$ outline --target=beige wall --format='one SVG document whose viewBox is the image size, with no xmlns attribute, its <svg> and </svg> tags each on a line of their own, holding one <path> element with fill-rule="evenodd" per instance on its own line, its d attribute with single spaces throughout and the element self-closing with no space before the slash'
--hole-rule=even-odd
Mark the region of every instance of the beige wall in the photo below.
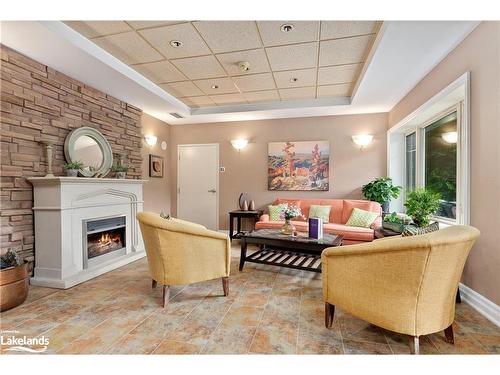
<svg viewBox="0 0 500 375">
<path fill-rule="evenodd" d="M 143 173 L 142 178 L 150 181 L 144 185 L 144 210 L 155 212 L 170 212 L 170 191 L 169 187 L 170 173 L 169 148 L 171 147 L 170 142 L 170 125 L 147 114 L 143 113 L 141 120 L 143 135 L 154 135 L 158 137 L 157 145 L 151 147 L 143 141 L 143 146 L 141 150 L 143 159 L 142 162 L 142 169 Z M 164 158 L 164 174 L 163 178 L 149 177 L 149 154 L 153 154 Z M 162 141 L 167 141 L 167 150 L 163 151 L 160 146 Z"/>
<path fill-rule="evenodd" d="M 368 115 L 353 115 L 286 119 L 171 126 L 171 145 L 170 149 L 172 213 L 176 214 L 177 162 L 177 144 L 219 143 L 219 154 L 220 166 L 226 167 L 226 172 L 220 173 L 219 188 L 219 208 L 220 214 L 219 223 L 220 229 L 227 229 L 228 223 L 227 212 L 237 208 L 237 200 L 241 191 L 250 193 L 258 208 L 267 205 L 277 197 L 338 197 L 361 198 L 360 187 L 372 179 L 386 174 L 386 144 L 387 114 L 370 114 Z M 306 141 L 309 140 L 330 140 L 330 192 L 280 192 L 267 190 L 267 143 L 274 141 Z M 351 134 L 370 133 L 375 135 L 374 142 L 366 148 L 362 150 L 351 141 Z M 229 141 L 236 138 L 247 138 L 251 141 L 246 148 L 239 153 L 232 146 Z"/>
<path fill-rule="evenodd" d="M 500 304 L 500 243 L 499 239 L 500 219 L 500 89 L 500 22 L 483 22 L 453 51 L 420 82 L 414 89 L 393 108 L 389 115 L 389 125 L 393 126 L 406 116 L 465 72 L 470 71 L 471 83 L 471 224 L 481 230 L 481 237 L 471 252 L 464 272 L 463 283 L 497 304 Z"/>
</svg>

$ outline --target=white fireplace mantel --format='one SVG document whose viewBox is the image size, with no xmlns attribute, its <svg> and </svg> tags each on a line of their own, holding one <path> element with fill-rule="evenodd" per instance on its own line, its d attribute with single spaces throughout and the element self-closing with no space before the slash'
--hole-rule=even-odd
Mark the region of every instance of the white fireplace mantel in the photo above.
<svg viewBox="0 0 500 375">
<path fill-rule="evenodd" d="M 136 216 L 143 208 L 143 185 L 147 180 L 69 177 L 34 177 L 28 179 L 34 186 L 35 244 L 35 264 L 34 275 L 31 279 L 31 284 L 65 289 L 136 260 L 145 256 L 143 241 Z M 126 217 L 126 245 L 125 254 L 103 262 L 90 268 L 84 268 L 84 257 L 83 224 L 86 220 L 104 218 L 121 215 Z"/>
</svg>

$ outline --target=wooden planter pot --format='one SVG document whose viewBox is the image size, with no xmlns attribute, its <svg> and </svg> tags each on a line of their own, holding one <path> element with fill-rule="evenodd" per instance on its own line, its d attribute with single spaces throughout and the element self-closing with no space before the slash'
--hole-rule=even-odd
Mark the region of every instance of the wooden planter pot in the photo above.
<svg viewBox="0 0 500 375">
<path fill-rule="evenodd" d="M 23 265 L 17 267 L 5 269 L 0 272 L 0 311 L 6 311 L 23 303 L 27 299 L 29 282 L 28 275 L 28 264 L 24 263 Z"/>
</svg>

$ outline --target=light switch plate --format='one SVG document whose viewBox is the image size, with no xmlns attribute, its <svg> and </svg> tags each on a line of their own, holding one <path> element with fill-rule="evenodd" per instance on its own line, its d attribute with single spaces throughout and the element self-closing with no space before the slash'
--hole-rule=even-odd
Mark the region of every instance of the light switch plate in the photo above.
<svg viewBox="0 0 500 375">
<path fill-rule="evenodd" d="M 221 172 L 225 172 L 225 167 L 219 167 L 219 171 Z"/>
</svg>

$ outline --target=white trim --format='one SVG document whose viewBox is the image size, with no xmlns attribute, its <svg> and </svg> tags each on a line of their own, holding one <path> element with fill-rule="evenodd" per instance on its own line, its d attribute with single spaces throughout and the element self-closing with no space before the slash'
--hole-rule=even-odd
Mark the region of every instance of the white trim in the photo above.
<svg viewBox="0 0 500 375">
<path fill-rule="evenodd" d="M 179 212 L 179 202 L 180 204 L 179 195 L 179 178 L 180 170 L 179 166 L 180 156 L 180 151 L 181 147 L 209 146 L 216 146 L 216 162 L 217 166 L 216 177 L 216 230 L 219 230 L 219 203 L 220 205 L 219 196 L 219 175 L 220 177 L 219 168 L 219 143 L 203 143 L 201 144 L 178 144 L 177 147 L 177 187 L 176 191 L 177 201 L 176 208 L 177 206 L 177 216 Z"/>
<path fill-rule="evenodd" d="M 391 178 L 391 167 L 390 163 L 391 157 L 391 135 L 394 133 L 401 133 L 403 127 L 413 120 L 418 114 L 434 105 L 458 88 L 463 85 L 465 89 L 464 99 L 454 107 L 457 112 L 457 130 L 459 133 L 457 152 L 457 215 L 456 224 L 470 225 L 470 134 L 470 72 L 467 71 L 424 103 L 401 120 L 387 131 L 387 175 Z M 417 134 L 416 145 L 417 153 L 422 153 L 422 129 L 427 125 L 449 111 L 453 111 L 451 107 L 430 118 L 423 123 L 415 126 Z M 422 174 L 423 168 L 422 162 L 417 155 L 416 176 L 416 186 L 423 186 L 423 178 Z"/>
<path fill-rule="evenodd" d="M 500 306 L 497 305 L 472 289 L 461 283 L 460 282 L 459 287 L 462 300 L 466 302 L 477 311 L 486 318 L 492 322 L 498 327 L 500 327 Z"/>
</svg>

